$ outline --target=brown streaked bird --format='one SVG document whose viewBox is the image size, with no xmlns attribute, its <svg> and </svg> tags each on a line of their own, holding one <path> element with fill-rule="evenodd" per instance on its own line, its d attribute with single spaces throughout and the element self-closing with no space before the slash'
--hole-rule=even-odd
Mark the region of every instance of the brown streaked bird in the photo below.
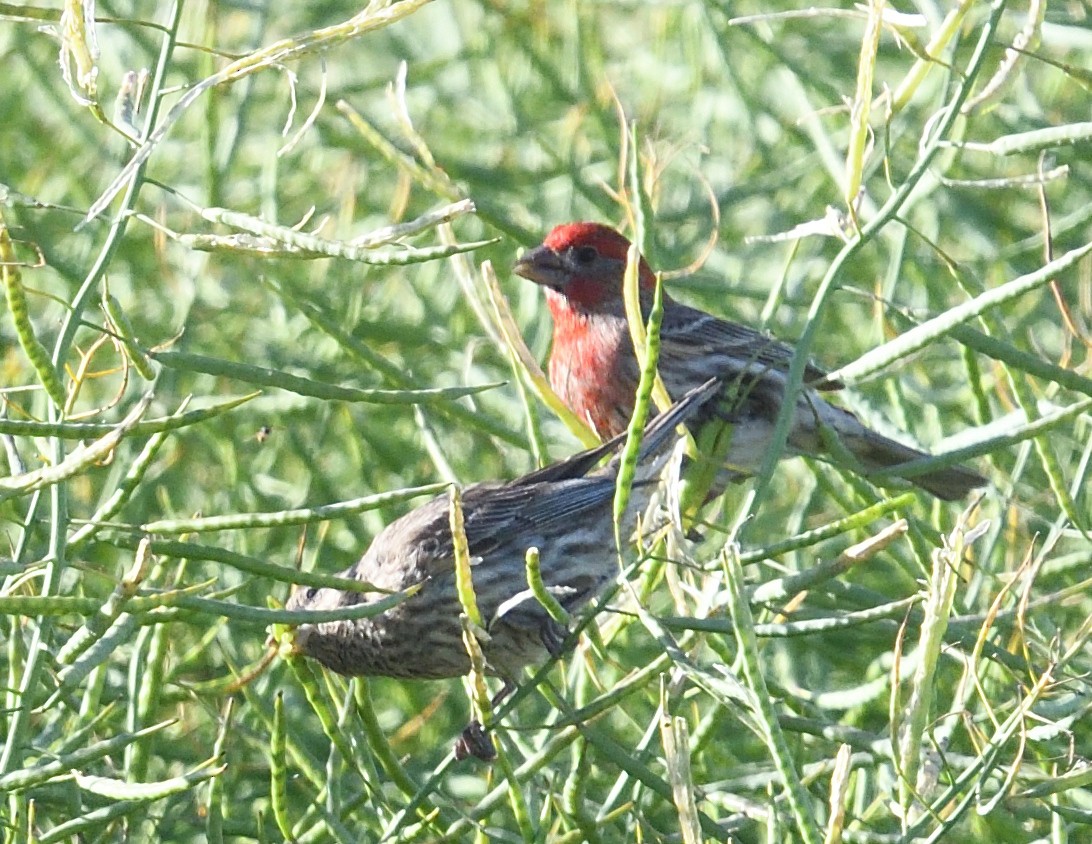
<svg viewBox="0 0 1092 844">
<path fill-rule="evenodd" d="M 548 367 L 551 385 L 570 409 L 606 439 L 625 429 L 632 412 L 639 374 L 623 302 L 623 279 L 630 242 L 614 229 L 598 223 L 580 222 L 556 226 L 541 245 L 522 254 L 513 272 L 544 287 L 553 322 L 553 345 Z M 795 349 L 763 333 L 677 302 L 665 293 L 659 371 L 670 396 L 674 399 L 713 376 L 724 384 L 724 395 L 715 415 L 733 424 L 726 464 L 733 471 L 751 475 L 758 469 L 771 440 L 775 421 L 783 402 L 788 371 Z M 787 454 L 816 456 L 842 465 L 829 451 L 822 431 L 833 432 L 857 465 L 848 467 L 863 475 L 890 470 L 897 477 L 899 465 L 930 456 L 923 451 L 899 443 L 866 427 L 850 412 L 828 402 L 822 394 L 844 386 L 826 378 L 826 372 L 810 364 L 804 370 L 804 387 L 799 393 L 787 443 Z M 944 500 L 958 500 L 987 481 L 979 474 L 964 467 L 947 467 L 905 478 L 911 483 Z M 643 311 L 648 314 L 656 277 L 643 257 L 639 264 L 639 283 Z M 691 423 L 703 426 L 710 417 L 708 412 Z"/>
<path fill-rule="evenodd" d="M 530 546 L 539 549 L 541 576 L 550 594 L 570 613 L 596 597 L 618 574 L 612 510 L 620 459 L 617 455 L 605 467 L 592 471 L 605 455 L 619 448 L 622 436 L 601 445 L 507 483 L 477 483 L 462 490 L 462 506 L 476 599 L 488 636 L 480 642 L 487 670 L 511 685 L 524 667 L 558 654 L 568 631 L 550 616 L 528 588 L 524 556 Z M 295 634 L 296 649 L 340 674 L 431 679 L 461 676 L 471 669 L 460 625 L 461 607 L 455 586 L 455 565 L 447 496 L 439 496 L 391 523 L 379 533 L 363 557 L 342 575 L 394 592 L 421 583 L 420 591 L 386 612 L 371 618 L 300 625 Z M 630 503 L 621 534 L 628 537 L 657 487 L 657 479 L 678 436 L 674 430 L 719 393 L 720 386 L 710 378 L 649 425 L 642 441 Z M 346 592 L 331 588 L 306 587 L 295 590 L 287 604 L 289 610 L 329 610 L 382 599 L 383 593 Z"/>
</svg>

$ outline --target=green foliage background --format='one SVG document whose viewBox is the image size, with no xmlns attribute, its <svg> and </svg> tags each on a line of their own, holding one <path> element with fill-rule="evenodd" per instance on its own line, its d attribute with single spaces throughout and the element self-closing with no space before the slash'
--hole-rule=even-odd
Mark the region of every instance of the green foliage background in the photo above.
<svg viewBox="0 0 1092 844">
<path fill-rule="evenodd" d="M 868 14 L 852 4 L 784 17 L 755 2 L 421 2 L 360 10 L 351 5 L 98 2 L 95 91 L 80 83 L 81 26 L 64 31 L 59 9 L 0 4 L 0 213 L 11 238 L 0 327 L 1 477 L 0 830 L 6 841 L 221 840 L 795 840 L 1087 840 L 1090 819 L 1087 637 L 1090 631 L 1089 354 L 1092 299 L 1089 79 L 1092 39 L 1087 5 L 966 2 L 950 28 L 948 4 L 908 3 L 871 52 Z M 293 569 L 340 572 L 410 500 L 393 501 L 358 514 L 290 520 L 286 512 L 444 481 L 512 478 L 534 467 L 539 437 L 553 459 L 580 446 L 529 386 L 499 334 L 478 265 L 489 260 L 530 349 L 543 360 L 550 335 L 540 291 L 508 274 L 514 256 L 560 222 L 588 217 L 621 225 L 642 206 L 648 256 L 660 270 L 691 269 L 668 282 L 676 297 L 788 338 L 807 337 L 812 358 L 829 369 L 858 362 L 846 403 L 877 427 L 899 430 L 936 452 L 964 447 L 992 485 L 973 511 L 855 480 L 817 462 L 785 461 L 753 500 L 744 486 L 708 508 L 703 540 L 669 549 L 673 563 L 644 562 L 633 578 L 647 614 L 622 590 L 599 617 L 602 635 L 528 685 L 494 730 L 503 757 L 493 768 L 449 755 L 469 712 L 461 683 L 344 682 L 270 650 L 269 625 L 289 593 Z M 466 197 L 478 212 L 375 249 L 399 265 L 247 252 L 201 209 L 224 208 L 279 225 L 279 249 L 299 229 L 344 242 Z M 185 91 L 231 65 L 238 72 L 194 96 L 130 184 L 95 220 L 76 226 L 133 153 L 113 104 L 128 71 L 151 71 L 131 132 L 162 124 Z M 158 424 L 122 428 L 115 448 L 92 446 L 150 394 L 145 421 L 212 406 L 262 387 L 257 398 L 166 434 L 139 460 Z M 157 358 L 151 383 L 136 372 L 99 304 L 108 288 L 142 347 L 205 355 L 205 360 Z M 497 384 L 469 398 L 351 402 L 315 396 L 315 383 L 394 391 Z M 950 335 L 935 318 L 1069 254 L 1029 292 L 975 313 Z M 787 577 L 784 591 L 734 592 L 722 564 L 730 527 L 746 512 L 740 547 L 749 587 Z M 871 352 L 925 322 L 926 345 L 875 368 Z M 823 566 L 894 524 L 891 542 L 846 571 Z M 756 241 L 826 217 L 840 211 L 845 234 Z M 468 254 L 430 261 L 416 249 L 494 239 Z M 852 115 L 871 100 L 865 151 L 853 156 Z M 852 172 L 862 175 L 857 239 L 844 196 Z M 1014 43 L 1022 44 L 994 96 L 975 105 Z M 626 125 L 637 132 L 639 196 L 630 177 Z M 41 387 L 51 370 L 61 381 L 60 408 Z M 206 252 L 181 235 L 220 235 Z M 238 514 L 232 530 L 196 519 Z M 283 567 L 256 574 L 247 558 Z"/>
</svg>

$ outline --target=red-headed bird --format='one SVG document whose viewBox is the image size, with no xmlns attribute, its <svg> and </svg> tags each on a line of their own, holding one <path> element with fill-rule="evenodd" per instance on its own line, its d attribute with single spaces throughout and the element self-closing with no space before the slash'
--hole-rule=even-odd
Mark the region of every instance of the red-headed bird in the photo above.
<svg viewBox="0 0 1092 844">
<path fill-rule="evenodd" d="M 598 223 L 578 222 L 555 227 L 541 245 L 524 253 L 514 266 L 515 273 L 544 287 L 554 326 L 549 372 L 551 385 L 570 409 L 605 439 L 625 430 L 632 413 L 640 374 L 623 302 L 623 280 L 630 242 L 614 229 Z M 719 415 L 733 424 L 726 463 L 730 469 L 750 475 L 757 470 L 769 445 L 784 395 L 787 374 L 795 349 L 763 333 L 674 301 L 665 293 L 658 371 L 671 398 L 676 399 L 713 376 L 725 383 L 725 399 L 719 406 Z M 843 385 L 827 380 L 824 371 L 810 364 L 804 370 L 804 388 L 800 391 L 787 443 L 787 454 L 822 456 L 839 463 L 829 451 L 821 427 L 834 434 L 865 475 L 929 456 L 866 428 L 853 414 L 828 402 L 820 392 L 840 389 Z M 980 474 L 960 466 L 915 475 L 907 480 L 944 500 L 957 500 L 986 482 Z M 638 266 L 643 313 L 647 316 L 655 284 L 655 276 L 643 257 Z"/>
</svg>

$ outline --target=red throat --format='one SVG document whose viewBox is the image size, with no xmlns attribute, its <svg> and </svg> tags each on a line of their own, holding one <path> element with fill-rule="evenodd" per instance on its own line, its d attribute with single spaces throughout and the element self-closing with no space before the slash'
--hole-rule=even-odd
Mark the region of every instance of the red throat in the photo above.
<svg viewBox="0 0 1092 844">
<path fill-rule="evenodd" d="M 620 284 L 616 290 L 599 280 L 573 276 L 566 285 L 563 293 L 548 289 L 547 301 L 555 322 L 567 314 L 571 315 L 576 310 L 590 311 L 598 309 L 613 300 L 622 301 L 622 293 Z"/>
<path fill-rule="evenodd" d="M 549 363 L 549 375 L 551 386 L 580 419 L 591 426 L 601 438 L 608 438 L 624 430 L 632 411 L 636 389 L 632 374 L 636 369 L 625 320 L 572 307 L 572 303 L 562 294 L 549 290 L 546 295 L 554 323 L 553 345 Z"/>
</svg>

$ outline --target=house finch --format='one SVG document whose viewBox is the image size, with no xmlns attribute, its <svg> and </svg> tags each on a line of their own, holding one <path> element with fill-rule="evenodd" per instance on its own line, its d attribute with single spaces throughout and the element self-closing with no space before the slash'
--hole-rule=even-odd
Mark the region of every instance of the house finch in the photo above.
<svg viewBox="0 0 1092 844">
<path fill-rule="evenodd" d="M 557 654 L 568 631 L 551 617 L 529 589 L 524 567 L 527 548 L 538 547 L 542 579 L 549 592 L 568 611 L 576 610 L 597 595 L 618 573 L 612 513 L 619 457 L 598 471 L 591 471 L 603 456 L 619 447 L 620 437 L 508 483 L 476 483 L 462 490 L 462 506 L 477 604 L 488 635 L 480 642 L 487 670 L 511 682 L 524 666 Z M 432 679 L 459 676 L 471 669 L 459 618 L 463 611 L 456 592 L 454 555 L 447 496 L 440 496 L 393 522 L 380 532 L 360 561 L 342 574 L 394 592 L 421 583 L 420 591 L 381 615 L 365 619 L 300 625 L 295 634 L 296 649 L 340 674 Z M 648 504 L 675 438 L 674 429 L 719 393 L 720 386 L 711 378 L 651 424 L 643 437 L 631 499 L 622 527 L 628 532 Z M 310 587 L 297 589 L 288 601 L 288 609 L 322 610 L 346 607 L 384 597 L 382 593 L 362 593 Z"/>
<path fill-rule="evenodd" d="M 639 373 L 623 303 L 623 279 L 630 243 L 623 235 L 599 223 L 578 222 L 555 227 L 543 244 L 523 254 L 513 268 L 516 274 L 544 286 L 555 329 L 548 373 L 554 390 L 578 416 L 587 421 L 601 437 L 610 437 L 625 429 L 632 412 Z M 674 399 L 714 375 L 721 380 L 725 392 L 715 414 L 733 424 L 726 462 L 730 470 L 751 474 L 756 471 L 770 442 L 776 418 L 783 402 L 786 379 L 794 348 L 755 330 L 678 303 L 665 294 L 658 370 L 668 392 Z M 788 453 L 833 458 L 823 435 L 832 431 L 863 473 L 895 467 L 929 455 L 869 430 L 852 413 L 829 403 L 819 393 L 844 386 L 826 379 L 826 373 L 809 363 L 804 372 L 804 388 L 800 391 L 787 443 Z M 986 482 L 983 476 L 956 466 L 916 475 L 907 480 L 944 500 L 956 500 Z M 656 279 L 643 257 L 638 266 L 643 311 L 649 310 Z M 690 425 L 706 423 L 698 417 Z"/>
</svg>

